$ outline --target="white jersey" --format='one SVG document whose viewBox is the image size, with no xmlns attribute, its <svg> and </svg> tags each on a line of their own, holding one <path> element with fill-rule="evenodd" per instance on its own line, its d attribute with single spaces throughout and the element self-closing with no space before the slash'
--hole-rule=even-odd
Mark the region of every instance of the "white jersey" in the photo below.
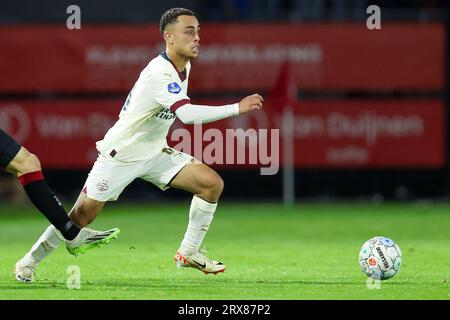
<svg viewBox="0 0 450 320">
<path fill-rule="evenodd" d="M 111 157 L 120 161 L 138 161 L 153 158 L 167 145 L 167 137 L 169 129 L 175 120 L 175 110 L 180 107 L 190 102 L 187 95 L 188 83 L 188 78 L 191 66 L 189 61 L 183 74 L 178 71 L 164 52 L 152 60 L 141 73 L 125 102 L 119 116 L 119 120 L 115 124 L 106 134 L 103 140 L 97 142 L 97 150 L 104 156 Z"/>
</svg>

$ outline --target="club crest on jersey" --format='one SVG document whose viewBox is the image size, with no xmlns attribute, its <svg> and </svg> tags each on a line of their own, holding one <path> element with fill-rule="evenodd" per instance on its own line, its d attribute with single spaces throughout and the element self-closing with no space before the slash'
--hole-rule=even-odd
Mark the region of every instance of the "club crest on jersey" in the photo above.
<svg viewBox="0 0 450 320">
<path fill-rule="evenodd" d="M 181 87 L 175 82 L 168 84 L 168 92 L 172 93 L 177 94 L 181 91 Z"/>
<path fill-rule="evenodd" d="M 97 183 L 97 188 L 99 191 L 104 192 L 108 190 L 109 188 L 108 184 L 108 180 L 102 180 L 102 181 Z"/>
</svg>

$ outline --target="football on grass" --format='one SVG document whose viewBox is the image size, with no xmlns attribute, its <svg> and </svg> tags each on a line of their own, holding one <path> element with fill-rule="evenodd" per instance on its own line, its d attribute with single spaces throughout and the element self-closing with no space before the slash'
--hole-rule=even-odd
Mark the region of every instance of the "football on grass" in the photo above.
<svg viewBox="0 0 450 320">
<path fill-rule="evenodd" d="M 402 256 L 400 248 L 393 240 L 386 237 L 379 236 L 368 240 L 363 245 L 360 250 L 359 257 L 359 264 L 362 270 L 367 276 L 377 280 L 385 280 L 394 277 L 399 271 L 401 266 Z"/>
</svg>

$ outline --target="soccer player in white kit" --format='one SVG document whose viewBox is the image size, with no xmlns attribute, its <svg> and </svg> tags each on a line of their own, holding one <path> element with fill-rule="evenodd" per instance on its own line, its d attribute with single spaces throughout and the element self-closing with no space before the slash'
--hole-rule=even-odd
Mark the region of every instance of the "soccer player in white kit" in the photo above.
<svg viewBox="0 0 450 320">
<path fill-rule="evenodd" d="M 199 53 L 199 22 L 192 11 L 182 8 L 173 8 L 163 14 L 160 23 L 160 31 L 166 42 L 166 51 L 152 60 L 143 70 L 124 103 L 117 122 L 106 134 L 103 140 L 96 142 L 99 155 L 70 214 L 71 219 L 82 227 L 92 222 L 104 206 L 105 202 L 116 200 L 124 189 L 137 177 L 150 182 L 164 190 L 170 187 L 185 190 L 193 194 L 189 215 L 189 222 L 186 233 L 174 258 L 178 268 L 194 268 L 204 272 L 216 274 L 225 270 L 225 265 L 220 262 L 211 260 L 205 256 L 200 247 L 213 218 L 223 187 L 223 181 L 215 171 L 186 154 L 168 147 L 166 139 L 169 129 L 177 116 L 184 124 L 204 123 L 211 122 L 262 108 L 263 98 L 257 94 L 251 95 L 234 104 L 221 106 L 192 105 L 187 94 L 189 73 L 191 68 L 190 60 L 196 58 Z M 56 236 L 54 227 L 50 225 L 27 254 L 17 262 L 15 272 L 26 270 L 34 275 L 36 266 L 60 244 L 61 240 Z M 41 249 L 45 244 L 46 250 Z"/>
</svg>

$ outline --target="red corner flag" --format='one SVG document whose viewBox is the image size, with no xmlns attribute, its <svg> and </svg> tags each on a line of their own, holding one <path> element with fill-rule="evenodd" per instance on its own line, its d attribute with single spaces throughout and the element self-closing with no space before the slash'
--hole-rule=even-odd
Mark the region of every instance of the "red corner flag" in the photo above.
<svg viewBox="0 0 450 320">
<path fill-rule="evenodd" d="M 278 112 L 281 116 L 280 129 L 282 133 L 282 141 L 283 151 L 282 155 L 283 161 L 283 202 L 285 207 L 291 207 L 295 202 L 295 170 L 294 165 L 295 161 L 294 124 L 295 119 L 294 119 L 292 107 L 296 97 L 296 86 L 292 80 L 290 63 L 286 61 L 281 66 L 279 75 L 277 81 L 274 86 L 269 95 L 269 101 L 274 111 Z"/>
<path fill-rule="evenodd" d="M 274 110 L 281 112 L 287 108 L 291 108 L 296 99 L 296 87 L 294 81 L 293 83 L 291 68 L 289 61 L 285 61 L 281 66 L 277 79 L 275 84 L 271 90 L 269 96 L 269 101 Z"/>
</svg>

